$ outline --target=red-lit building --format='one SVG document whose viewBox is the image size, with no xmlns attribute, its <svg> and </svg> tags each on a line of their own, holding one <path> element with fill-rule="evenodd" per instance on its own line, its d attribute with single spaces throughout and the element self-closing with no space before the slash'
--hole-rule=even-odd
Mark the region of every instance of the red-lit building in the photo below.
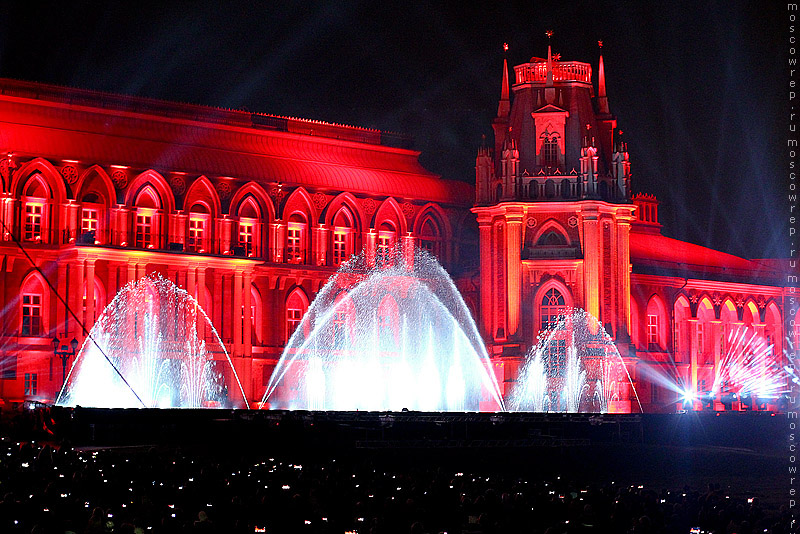
<svg viewBox="0 0 800 534">
<path fill-rule="evenodd" d="M 630 164 L 625 144 L 619 141 L 605 93 L 602 57 L 596 95 L 589 63 L 535 59 L 516 67 L 511 85 L 505 65 L 493 147 L 480 149 L 476 163 L 476 185 L 442 179 L 424 169 L 404 137 L 379 131 L 299 119 L 174 103 L 0 79 L 0 177 L 2 181 L 0 298 L 4 307 L 0 332 L 0 399 L 53 401 L 62 383 L 61 359 L 54 354 L 53 339 L 82 341 L 107 302 L 128 282 L 157 271 L 195 296 L 218 330 L 251 401 L 258 401 L 286 342 L 321 286 L 350 255 L 364 250 L 369 261 L 380 262 L 395 245 L 423 247 L 432 252 L 454 276 L 476 318 L 501 381 L 513 381 L 523 356 L 563 307 L 583 307 L 601 320 L 623 354 L 646 410 L 674 409 L 676 393 L 656 389 L 636 371 L 641 362 L 656 362 L 698 391 L 709 385 L 727 333 L 738 325 L 749 325 L 769 339 L 778 355 L 791 331 L 786 276 L 776 262 L 750 261 L 660 235 L 655 197 L 631 195 Z M 56 294 L 64 295 L 78 322 Z M 617 410 L 634 409 L 622 401 Z"/>
<path fill-rule="evenodd" d="M 479 321 L 491 355 L 503 364 L 505 382 L 513 381 L 526 351 L 535 344 L 540 331 L 551 326 L 564 308 L 581 307 L 599 319 L 623 356 L 645 411 L 674 410 L 679 394 L 650 379 L 661 374 L 690 391 L 709 392 L 731 333 L 745 327 L 771 345 L 776 365 L 781 365 L 787 340 L 797 344 L 799 322 L 791 316 L 789 262 L 745 259 L 661 235 L 656 197 L 631 193 L 631 165 L 626 143 L 621 140 L 606 94 L 603 58 L 599 60 L 597 87 L 593 85 L 591 64 L 556 60 L 549 55 L 514 67 L 511 84 L 504 64 L 497 117 L 493 120 L 494 146 L 480 148 L 476 161 L 476 203 L 472 210 L 478 219 L 480 243 Z M 635 410 L 632 397 L 617 404 L 619 411 Z"/>
<path fill-rule="evenodd" d="M 397 244 L 422 246 L 438 256 L 446 267 L 459 263 L 464 229 L 471 229 L 473 189 L 468 183 L 443 180 L 422 168 L 414 151 L 403 148 L 409 140 L 386 132 L 305 120 L 186 105 L 0 79 L 0 174 L 2 185 L 0 219 L 6 228 L 1 242 L 0 299 L 3 303 L 0 396 L 7 402 L 30 400 L 54 401 L 62 382 L 61 360 L 54 355 L 53 338 L 59 338 L 59 350 L 74 338 L 81 344 L 86 334 L 55 294 L 64 295 L 87 331 L 121 286 L 155 271 L 189 291 L 207 312 L 231 356 L 248 398 L 258 401 L 287 340 L 323 283 L 353 254 L 365 249 L 370 261 L 379 261 Z M 17 238 L 47 279 L 37 272 L 12 238 Z"/>
</svg>

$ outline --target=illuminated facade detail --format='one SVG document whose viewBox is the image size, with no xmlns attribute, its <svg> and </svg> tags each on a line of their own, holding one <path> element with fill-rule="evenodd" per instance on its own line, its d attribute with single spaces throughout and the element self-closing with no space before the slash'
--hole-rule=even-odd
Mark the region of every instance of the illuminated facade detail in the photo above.
<svg viewBox="0 0 800 534">
<path fill-rule="evenodd" d="M 638 367 L 647 365 L 686 389 L 703 394 L 711 389 L 730 335 L 746 327 L 770 342 L 776 366 L 783 363 L 784 338 L 789 334 L 787 272 L 792 265 L 778 260 L 748 260 L 662 236 L 658 216 L 658 201 L 653 195 L 631 194 L 631 165 L 627 148 L 607 102 L 602 55 L 595 92 L 591 64 L 561 61 L 549 54 L 515 67 L 509 84 L 508 65 L 504 62 L 498 113 L 492 123 L 494 143 L 477 150 L 474 213 L 478 221 L 480 250 L 478 323 L 494 359 L 503 363 L 504 382 L 512 382 L 525 355 L 543 330 L 551 328 L 561 308 L 581 307 L 598 319 L 615 342 L 646 411 L 674 411 L 678 394 L 667 389 L 659 392 Z M 555 338 L 548 351 L 548 365 L 557 373 L 567 340 Z M 636 408 L 631 399 L 621 399 L 614 410 L 627 411 Z"/>
<path fill-rule="evenodd" d="M 300 288 L 296 288 L 291 293 L 286 303 L 286 340 L 288 340 L 300 324 L 308 308 L 309 303 L 305 294 Z"/>
<path fill-rule="evenodd" d="M 710 387 L 731 333 L 746 327 L 769 340 L 778 359 L 790 340 L 797 347 L 800 321 L 791 322 L 785 262 L 743 259 L 661 235 L 656 197 L 631 193 L 631 161 L 606 99 L 602 59 L 595 93 L 590 63 L 560 61 L 549 54 L 509 70 L 505 61 L 493 143 L 478 150 L 474 185 L 442 179 L 424 169 L 404 138 L 387 132 L 241 111 L 228 111 L 0 79 L 0 112 L 5 118 L 0 154 L 8 155 L 9 177 L 0 184 L 0 220 L 7 227 L 0 241 L 0 299 L 4 304 L 3 351 L 0 355 L 0 394 L 6 402 L 55 399 L 61 373 L 50 373 L 53 337 L 82 341 L 106 304 L 125 285 L 155 271 L 186 290 L 206 312 L 230 355 L 250 401 L 256 403 L 292 331 L 310 326 L 305 314 L 318 291 L 342 263 L 362 251 L 369 267 L 396 261 L 389 251 L 399 244 L 406 262 L 412 245 L 429 250 L 451 272 L 481 331 L 501 383 L 512 383 L 525 353 L 566 308 L 581 307 L 599 319 L 620 350 L 646 411 L 675 410 L 674 391 L 654 389 L 637 367 L 651 365 L 695 392 Z M 345 346 L 352 338 L 356 310 L 345 293 L 334 317 L 334 345 Z M 397 303 L 381 302 L 374 318 L 383 343 L 398 335 Z M 562 335 L 554 339 L 547 358 L 552 371 L 561 374 L 569 340 Z M 46 282 L 19 251 L 20 240 L 47 278 Z M 615 410 L 634 410 L 630 398 L 615 401 Z M 65 299 L 78 320 L 59 302 L 47 282 Z M 26 384 L 25 375 L 37 376 L 35 395 Z M 139 333 L 143 317 L 130 318 Z"/>
<path fill-rule="evenodd" d="M 24 239 L 26 241 L 32 241 L 36 242 L 41 241 L 42 235 L 42 210 L 43 206 L 41 203 L 28 201 L 25 206 Z"/>
<path fill-rule="evenodd" d="M 22 321 L 21 336 L 38 336 L 42 334 L 42 326 L 41 321 L 42 317 L 41 302 L 41 294 L 22 294 Z"/>
<path fill-rule="evenodd" d="M 226 111 L 0 79 L 0 111 L 8 122 L 0 148 L 9 165 L 8 179 L 0 185 L 0 219 L 8 228 L 0 240 L 3 268 L 0 277 L 0 300 L 4 301 L 3 342 L 6 349 L 0 356 L 0 395 L 5 402 L 30 400 L 53 401 L 61 384 L 60 372 L 49 372 L 53 357 L 52 338 L 77 339 L 81 344 L 106 305 L 124 285 L 154 271 L 171 280 L 197 299 L 221 337 L 251 402 L 257 402 L 292 330 L 311 326 L 302 320 L 314 296 L 341 264 L 362 251 L 373 261 L 390 262 L 389 247 L 419 244 L 421 235 L 448 268 L 461 262 L 461 243 L 450 229 L 469 220 L 471 185 L 434 176 L 418 163 L 418 153 L 407 148 L 408 139 L 388 132 L 237 111 Z M 345 344 L 354 323 L 354 309 L 346 304 L 340 311 L 338 337 Z M 14 240 L 20 241 L 78 319 L 69 312 L 19 250 Z M 37 388 L 26 388 L 25 375 L 38 375 Z M 385 331 L 393 331 L 398 321 L 383 315 Z M 141 333 L 143 317 L 131 317 L 132 328 Z M 126 113 L 133 105 L 139 110 L 136 120 Z M 201 332 L 207 343 L 215 343 L 210 331 Z M 72 107 L 77 98 L 83 103 L 79 110 Z"/>
</svg>

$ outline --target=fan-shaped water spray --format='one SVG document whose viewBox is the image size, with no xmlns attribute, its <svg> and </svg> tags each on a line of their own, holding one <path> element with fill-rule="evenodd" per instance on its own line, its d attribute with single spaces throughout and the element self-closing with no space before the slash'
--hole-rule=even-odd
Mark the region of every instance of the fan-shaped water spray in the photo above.
<svg viewBox="0 0 800 534">
<path fill-rule="evenodd" d="M 612 340 L 597 320 L 584 310 L 574 309 L 563 313 L 554 326 L 543 333 L 535 346 L 531 348 L 519 374 L 516 386 L 510 396 L 509 409 L 515 411 L 550 412 L 612 412 L 641 411 L 641 406 L 624 363 Z"/>
<path fill-rule="evenodd" d="M 209 319 L 193 297 L 170 281 L 154 275 L 127 284 L 105 309 L 82 346 L 57 401 L 58 405 L 101 407 L 145 407 L 149 408 L 247 406 L 247 402 L 237 375 L 223 344 Z M 206 331 L 212 340 L 211 345 L 205 344 Z"/>
<path fill-rule="evenodd" d="M 261 404 L 272 408 L 326 410 L 360 410 L 495 411 L 503 410 L 502 397 L 480 336 L 463 300 L 447 273 L 432 256 L 423 251 L 401 253 L 398 249 L 383 265 L 371 267 L 364 256 L 355 257 L 345 264 L 320 292 L 290 339 L 271 377 Z"/>
<path fill-rule="evenodd" d="M 731 330 L 725 344 L 725 348 L 715 369 L 714 380 L 710 393 L 710 397 L 723 396 L 737 396 L 741 399 L 755 397 L 763 401 L 775 399 L 789 391 L 787 370 L 781 367 L 779 355 L 774 353 L 774 346 L 751 327 L 739 327 Z"/>
</svg>

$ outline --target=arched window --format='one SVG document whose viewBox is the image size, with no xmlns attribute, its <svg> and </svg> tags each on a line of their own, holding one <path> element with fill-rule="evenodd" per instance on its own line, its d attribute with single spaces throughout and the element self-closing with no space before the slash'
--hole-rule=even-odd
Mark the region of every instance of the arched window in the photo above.
<svg viewBox="0 0 800 534">
<path fill-rule="evenodd" d="M 540 304 L 540 315 L 541 319 L 540 326 L 540 330 L 546 330 L 556 326 L 560 318 L 565 313 L 565 300 L 562 294 L 555 288 L 550 288 L 544 295 Z"/>
<path fill-rule="evenodd" d="M 188 251 L 201 253 L 206 251 L 210 247 L 207 241 L 209 237 L 208 231 L 210 230 L 210 216 L 208 207 L 201 203 L 196 203 L 190 208 L 187 247 Z"/>
<path fill-rule="evenodd" d="M 691 318 L 691 311 L 688 301 L 684 296 L 680 296 L 676 301 L 674 305 L 674 322 L 673 345 L 673 355 L 675 363 L 684 363 L 689 361 L 690 343 L 689 319 Z"/>
<path fill-rule="evenodd" d="M 433 218 L 429 217 L 423 222 L 420 230 L 419 241 L 421 248 L 427 251 L 432 255 L 441 258 L 442 237 L 442 233 L 439 226 Z"/>
<path fill-rule="evenodd" d="M 303 215 L 299 213 L 293 213 L 289 218 L 287 225 L 286 244 L 286 262 L 291 263 L 300 264 L 305 262 L 306 254 L 305 256 L 308 228 L 307 221 Z"/>
<path fill-rule="evenodd" d="M 81 200 L 80 242 L 87 244 L 93 244 L 102 242 L 100 238 L 102 231 L 100 226 L 101 216 L 103 212 L 103 203 L 99 196 L 95 193 L 87 193 Z"/>
<path fill-rule="evenodd" d="M 49 309 L 44 283 L 35 273 L 28 276 L 20 287 L 20 335 L 34 337 L 47 335 L 47 328 L 45 311 Z"/>
<path fill-rule="evenodd" d="M 556 168 L 559 163 L 559 142 L 558 144 L 559 137 L 557 134 L 549 135 L 546 133 L 542 135 L 541 164 L 544 167 Z"/>
<path fill-rule="evenodd" d="M 765 312 L 765 337 L 768 345 L 772 346 L 772 355 L 781 355 L 783 352 L 783 345 L 782 324 L 781 315 L 775 303 L 771 301 Z"/>
<path fill-rule="evenodd" d="M 380 225 L 377 239 L 376 258 L 377 265 L 383 267 L 390 266 L 393 261 L 392 254 L 396 241 L 396 231 L 393 225 L 389 222 L 385 222 Z"/>
<path fill-rule="evenodd" d="M 738 321 L 735 304 L 730 299 L 726 299 L 722 305 L 720 311 L 720 318 L 721 324 L 719 345 L 720 343 L 720 358 L 723 358 L 726 354 L 728 350 L 730 336 L 736 331 L 736 324 Z"/>
<path fill-rule="evenodd" d="M 660 300 L 657 296 L 653 296 L 648 303 L 646 312 L 647 318 L 646 330 L 647 350 L 652 351 L 662 351 L 666 346 L 666 334 L 667 330 L 666 325 L 667 320 L 665 310 Z"/>
<path fill-rule="evenodd" d="M 156 230 L 159 226 L 159 216 L 158 212 L 161 208 L 161 203 L 157 193 L 152 187 L 147 186 L 138 195 L 135 203 L 136 209 L 134 235 L 134 243 L 137 248 L 153 249 L 159 247 L 159 239 Z"/>
<path fill-rule="evenodd" d="M 237 239 L 238 245 L 241 249 L 244 256 L 249 257 L 256 257 L 260 256 L 260 212 L 257 205 L 251 196 L 249 197 L 240 204 L 238 213 L 239 219 L 238 226 Z"/>
<path fill-rule="evenodd" d="M 44 233 L 48 227 L 47 214 L 47 203 L 51 195 L 47 186 L 42 176 L 38 172 L 30 177 L 28 182 L 25 187 L 22 200 L 23 210 L 23 241 L 36 242 L 41 242 L 45 238 Z"/>
<path fill-rule="evenodd" d="M 333 218 L 332 244 L 332 262 L 333 266 L 338 267 L 352 256 L 354 248 L 354 217 L 350 209 L 343 205 Z"/>
<path fill-rule="evenodd" d="M 538 246 L 564 246 L 568 244 L 561 233 L 555 230 L 549 230 L 542 234 L 538 240 L 537 243 Z"/>
<path fill-rule="evenodd" d="M 285 334 L 287 342 L 298 327 L 302 322 L 308 308 L 308 300 L 304 292 L 299 288 L 295 288 L 290 294 L 286 302 Z"/>
<path fill-rule="evenodd" d="M 554 286 L 546 291 L 540 303 L 540 331 L 544 331 L 556 327 L 566 311 L 565 298 Z M 551 377 L 562 376 L 565 368 L 566 354 L 566 337 L 564 332 L 558 332 L 551 338 L 547 348 L 545 365 L 547 374 Z"/>
<path fill-rule="evenodd" d="M 714 310 L 712 305 L 708 298 L 704 298 L 698 306 L 697 313 L 696 336 L 696 351 L 698 364 L 702 365 L 713 363 L 714 353 L 714 341 L 712 337 L 712 322 L 715 318 Z M 710 387 L 711 383 L 706 383 L 706 386 Z"/>
</svg>

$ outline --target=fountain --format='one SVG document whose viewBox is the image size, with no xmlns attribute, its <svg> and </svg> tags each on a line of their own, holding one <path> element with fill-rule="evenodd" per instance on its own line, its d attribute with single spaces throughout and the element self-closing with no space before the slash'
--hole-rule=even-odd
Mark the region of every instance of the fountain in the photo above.
<svg viewBox="0 0 800 534">
<path fill-rule="evenodd" d="M 386 256 L 383 264 L 371 268 L 363 254 L 348 261 L 324 286 L 291 337 L 270 379 L 262 400 L 262 406 L 279 409 L 334 410 L 502 411 L 502 397 L 485 348 L 467 307 L 448 274 L 430 254 L 419 250 L 404 252 L 398 249 Z"/>
<path fill-rule="evenodd" d="M 561 315 L 555 326 L 543 332 L 535 346 L 531 348 L 519 374 L 517 385 L 510 394 L 509 407 L 510 411 L 555 412 L 605 412 L 632 411 L 629 399 L 634 398 L 641 412 L 641 406 L 624 363 L 609 335 L 592 315 L 581 309 L 572 309 Z"/>
<path fill-rule="evenodd" d="M 206 314 L 194 298 L 171 282 L 156 275 L 150 275 L 123 287 L 105 309 L 81 347 L 57 400 L 57 405 L 117 408 L 140 407 L 176 408 L 221 407 L 231 405 L 248 406 L 242 387 L 223 344 Z M 214 340 L 209 347 L 204 340 L 207 331 Z"/>
</svg>

